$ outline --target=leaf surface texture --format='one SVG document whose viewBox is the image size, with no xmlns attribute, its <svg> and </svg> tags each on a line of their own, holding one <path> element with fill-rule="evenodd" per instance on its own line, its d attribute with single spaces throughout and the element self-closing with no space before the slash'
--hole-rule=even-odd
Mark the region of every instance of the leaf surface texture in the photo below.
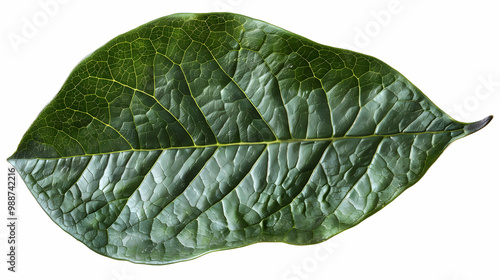
<svg viewBox="0 0 500 280">
<path fill-rule="evenodd" d="M 266 241 L 306 244 L 321 242 L 358 223 L 379 210 L 420 179 L 430 166 L 451 142 L 478 130 L 487 124 L 491 118 L 470 124 L 455 121 L 438 108 L 418 89 L 398 72 L 376 58 L 350 51 L 322 45 L 259 20 L 228 13 L 176 14 L 155 20 L 115 38 L 86 58 L 74 69 L 58 94 L 40 114 L 24 136 L 16 152 L 10 159 L 41 206 L 58 225 L 93 250 L 107 256 L 139 263 L 164 264 L 190 259 L 211 251 L 233 248 Z"/>
</svg>

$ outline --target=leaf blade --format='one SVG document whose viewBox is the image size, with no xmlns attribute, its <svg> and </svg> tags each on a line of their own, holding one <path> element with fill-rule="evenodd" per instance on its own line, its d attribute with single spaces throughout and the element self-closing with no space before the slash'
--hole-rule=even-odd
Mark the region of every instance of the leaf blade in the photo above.
<svg viewBox="0 0 500 280">
<path fill-rule="evenodd" d="M 17 152 L 10 158 L 42 207 L 58 225 L 99 254 L 140 263 L 165 264 L 193 258 L 211 251 L 239 247 L 262 241 L 279 241 L 294 244 L 308 244 L 320 242 L 358 223 L 380 209 L 417 181 L 450 143 L 485 126 L 492 117 L 470 124 L 456 122 L 438 108 L 402 75 L 376 58 L 319 44 L 263 22 L 235 14 L 181 14 L 159 19 L 115 38 L 79 64 L 56 97 L 44 110 L 23 138 Z M 73 171 L 69 181 L 63 173 L 64 169 Z"/>
</svg>

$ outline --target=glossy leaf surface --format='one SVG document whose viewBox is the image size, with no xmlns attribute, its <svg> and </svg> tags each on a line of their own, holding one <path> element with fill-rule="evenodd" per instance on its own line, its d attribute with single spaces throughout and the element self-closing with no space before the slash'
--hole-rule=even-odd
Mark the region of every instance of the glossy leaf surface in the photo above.
<svg viewBox="0 0 500 280">
<path fill-rule="evenodd" d="M 491 117 L 470 125 L 455 121 L 430 102 L 425 95 L 399 73 L 376 58 L 346 50 L 324 46 L 269 24 L 240 15 L 224 14 L 176 14 L 156 20 L 115 38 L 86 58 L 75 68 L 58 94 L 42 112 L 25 134 L 16 152 L 9 160 L 15 166 L 41 206 L 58 225 L 93 250 L 107 256 L 139 263 L 164 264 L 190 259 L 211 251 L 239 247 L 257 242 L 276 241 L 294 244 L 310 244 L 320 242 L 358 223 L 379 210 L 420 179 L 429 167 L 452 141 L 477 131 L 488 123 Z"/>
</svg>

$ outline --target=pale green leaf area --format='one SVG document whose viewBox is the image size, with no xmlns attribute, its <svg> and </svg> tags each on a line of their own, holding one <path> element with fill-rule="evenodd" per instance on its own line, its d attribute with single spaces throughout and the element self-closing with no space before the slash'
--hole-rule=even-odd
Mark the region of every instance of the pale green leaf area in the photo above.
<svg viewBox="0 0 500 280">
<path fill-rule="evenodd" d="M 357 224 L 382 208 L 419 180 L 450 142 L 482 129 L 492 118 L 469 124 L 455 121 L 437 107 L 418 89 L 398 72 L 376 58 L 355 52 L 322 45 L 267 23 L 240 15 L 225 13 L 177 14 L 158 19 L 118 36 L 83 60 L 72 72 L 58 94 L 40 114 L 25 134 L 16 152 L 9 160 L 17 169 L 38 202 L 55 223 L 96 252 L 114 258 L 149 264 L 166 264 L 191 259 L 211 251 L 240 247 L 259 242 L 284 242 L 292 244 L 311 244 L 321 242 Z"/>
</svg>

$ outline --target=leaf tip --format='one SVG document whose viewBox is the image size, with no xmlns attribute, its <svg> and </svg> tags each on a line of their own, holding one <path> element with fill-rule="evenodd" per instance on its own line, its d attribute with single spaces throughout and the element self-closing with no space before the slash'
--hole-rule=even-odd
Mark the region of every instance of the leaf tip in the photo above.
<svg viewBox="0 0 500 280">
<path fill-rule="evenodd" d="M 491 115 L 479 121 L 472 123 L 467 124 L 464 128 L 465 133 L 469 135 L 478 131 L 484 127 L 492 120 L 493 116 Z"/>
</svg>

